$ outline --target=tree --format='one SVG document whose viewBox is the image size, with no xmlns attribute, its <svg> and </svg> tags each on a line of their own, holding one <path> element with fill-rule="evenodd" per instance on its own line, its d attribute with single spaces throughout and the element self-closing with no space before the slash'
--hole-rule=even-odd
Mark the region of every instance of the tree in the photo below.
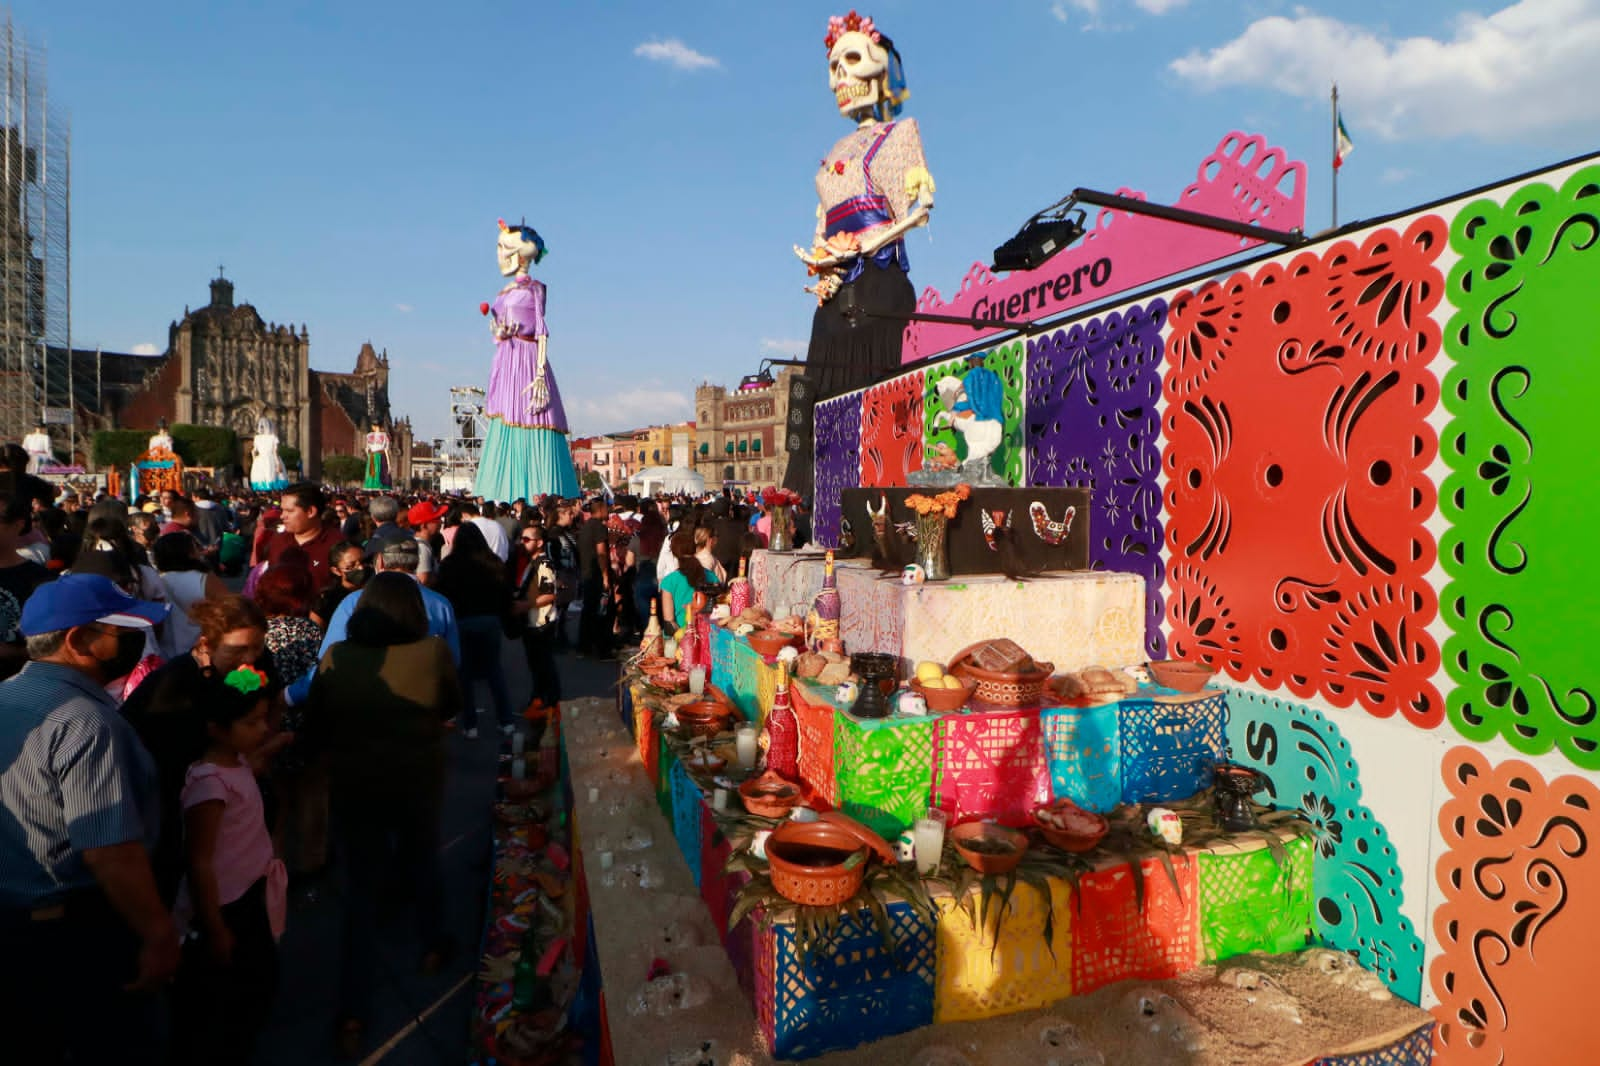
<svg viewBox="0 0 1600 1066">
<path fill-rule="evenodd" d="M 359 482 L 364 478 L 366 464 L 362 458 L 353 455 L 332 454 L 322 458 L 322 468 L 324 480 L 332 484 L 350 484 Z"/>
<path fill-rule="evenodd" d="M 231 428 L 179 423 L 169 427 L 174 443 L 174 450 L 187 465 L 216 468 L 230 466 L 238 461 L 239 445 L 236 433 Z"/>
<path fill-rule="evenodd" d="M 278 448 L 278 454 L 287 470 L 299 470 L 302 459 L 302 452 L 297 448 L 281 443 Z"/>
<path fill-rule="evenodd" d="M 584 473 L 581 480 L 581 484 L 582 488 L 588 491 L 601 491 L 604 486 L 603 480 L 597 471 L 591 470 Z"/>
<path fill-rule="evenodd" d="M 122 470 L 126 474 L 125 468 L 132 464 L 137 457 L 145 451 L 150 433 L 146 430 L 123 429 L 97 431 L 93 434 L 91 446 L 91 458 L 96 467 Z"/>
</svg>

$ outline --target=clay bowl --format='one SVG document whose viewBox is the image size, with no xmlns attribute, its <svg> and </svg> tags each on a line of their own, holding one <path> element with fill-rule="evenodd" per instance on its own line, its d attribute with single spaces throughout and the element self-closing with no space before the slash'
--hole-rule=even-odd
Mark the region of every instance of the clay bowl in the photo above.
<svg viewBox="0 0 1600 1066">
<path fill-rule="evenodd" d="M 1016 868 L 1027 851 L 1027 838 L 1020 832 L 987 822 L 967 822 L 949 830 L 948 836 L 958 852 L 975 871 L 987 875 L 1008 873 Z"/>
<path fill-rule="evenodd" d="M 749 635 L 748 639 L 752 648 L 765 659 L 774 659 L 782 649 L 795 643 L 796 639 L 794 635 L 771 629 L 756 632 Z"/>
<path fill-rule="evenodd" d="M 866 874 L 866 861 L 860 861 L 847 870 L 845 863 L 865 846 L 857 836 L 844 828 L 826 821 L 800 823 L 791 821 L 776 829 L 765 845 L 773 887 L 781 895 L 794 902 L 810 906 L 829 906 L 841 903 L 855 895 Z"/>
<path fill-rule="evenodd" d="M 675 713 L 681 726 L 690 734 L 710 738 L 724 731 L 727 723 L 733 712 L 731 707 L 713 700 L 701 700 L 679 708 Z"/>
<path fill-rule="evenodd" d="M 950 689 L 941 687 L 933 688 L 926 687 L 919 680 L 912 680 L 910 688 L 923 697 L 929 709 L 939 713 L 950 713 L 958 711 L 967 705 L 976 688 L 975 682 L 966 678 L 957 678 L 963 683 L 960 689 Z"/>
<path fill-rule="evenodd" d="M 727 760 L 709 751 L 700 751 L 691 755 L 685 762 L 685 766 L 689 771 L 699 774 L 715 774 L 725 769 L 728 764 Z"/>
<path fill-rule="evenodd" d="M 1216 669 L 1208 665 L 1177 660 L 1150 661 L 1148 668 L 1151 675 L 1158 685 L 1184 693 L 1200 692 L 1215 675 Z"/>
<path fill-rule="evenodd" d="M 739 788 L 741 798 L 748 812 L 763 818 L 780 819 L 787 817 L 801 800 L 801 791 L 798 786 L 769 771 L 760 777 L 745 781 Z"/>
<path fill-rule="evenodd" d="M 1100 815 L 1083 809 L 1068 799 L 1063 799 L 1035 809 L 1032 813 L 1034 824 L 1051 845 L 1064 851 L 1078 853 L 1090 851 L 1097 846 L 1109 831 L 1109 823 Z"/>
</svg>

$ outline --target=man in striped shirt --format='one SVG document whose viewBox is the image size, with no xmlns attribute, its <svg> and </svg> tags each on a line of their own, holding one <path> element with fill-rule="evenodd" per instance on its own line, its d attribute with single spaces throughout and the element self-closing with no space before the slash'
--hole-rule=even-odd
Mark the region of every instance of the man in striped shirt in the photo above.
<svg viewBox="0 0 1600 1066">
<path fill-rule="evenodd" d="M 62 1062 L 160 1062 L 163 1014 L 158 992 L 179 966 L 179 941 L 173 921 L 158 893 L 148 853 L 158 831 L 155 766 L 103 686 L 127 674 L 142 656 L 146 628 L 166 615 L 167 606 L 131 598 L 104 576 L 71 575 L 37 589 L 23 607 L 20 627 L 31 661 L 14 677 L 0 684 L 0 944 L 0 1043 L 7 1061 L 47 1064 Z"/>
</svg>

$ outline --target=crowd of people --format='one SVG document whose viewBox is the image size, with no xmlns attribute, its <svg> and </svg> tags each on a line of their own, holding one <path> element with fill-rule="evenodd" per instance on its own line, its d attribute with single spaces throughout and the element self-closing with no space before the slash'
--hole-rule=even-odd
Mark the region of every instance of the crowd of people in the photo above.
<svg viewBox="0 0 1600 1066">
<path fill-rule="evenodd" d="M 425 973 L 446 966 L 456 950 L 445 933 L 439 834 L 450 731 L 471 742 L 485 729 L 538 741 L 563 699 L 558 653 L 609 660 L 658 618 L 667 634 L 682 626 L 695 588 L 725 581 L 765 538 L 762 508 L 735 498 L 539 500 L 508 505 L 458 498 L 330 495 L 313 483 L 295 484 L 269 500 L 250 493 L 169 492 L 132 501 L 61 493 L 15 464 L 14 446 L 0 453 L 0 865 L 0 936 L 9 950 L 0 971 L 0 1031 L 21 1062 L 246 1063 L 271 1011 L 278 982 L 277 947 L 292 896 L 315 892 L 336 866 L 344 897 L 336 1047 L 352 1057 L 366 1044 L 379 934 L 374 918 L 387 887 L 408 886 Z M 506 641 L 521 643 L 532 691 L 513 693 L 502 662 Z M 479 723 L 479 692 L 494 719 Z"/>
</svg>

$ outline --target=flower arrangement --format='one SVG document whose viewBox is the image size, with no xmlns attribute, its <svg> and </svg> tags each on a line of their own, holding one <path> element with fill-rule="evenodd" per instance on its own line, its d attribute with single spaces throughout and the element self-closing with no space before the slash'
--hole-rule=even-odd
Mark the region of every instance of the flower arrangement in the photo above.
<svg viewBox="0 0 1600 1066">
<path fill-rule="evenodd" d="M 234 689 L 243 695 L 249 695 L 264 689 L 267 685 L 267 677 L 263 672 L 249 665 L 243 665 L 230 672 L 224 679 L 223 684 Z"/>
<path fill-rule="evenodd" d="M 801 497 L 797 492 L 784 488 L 768 487 L 761 492 L 761 501 L 768 506 L 795 506 L 801 504 Z"/>
<path fill-rule="evenodd" d="M 913 494 L 906 497 L 904 503 L 919 515 L 924 516 L 942 515 L 947 519 L 954 519 L 959 504 L 970 498 L 971 486 L 962 482 L 954 488 L 931 497 L 920 494 Z"/>
</svg>

